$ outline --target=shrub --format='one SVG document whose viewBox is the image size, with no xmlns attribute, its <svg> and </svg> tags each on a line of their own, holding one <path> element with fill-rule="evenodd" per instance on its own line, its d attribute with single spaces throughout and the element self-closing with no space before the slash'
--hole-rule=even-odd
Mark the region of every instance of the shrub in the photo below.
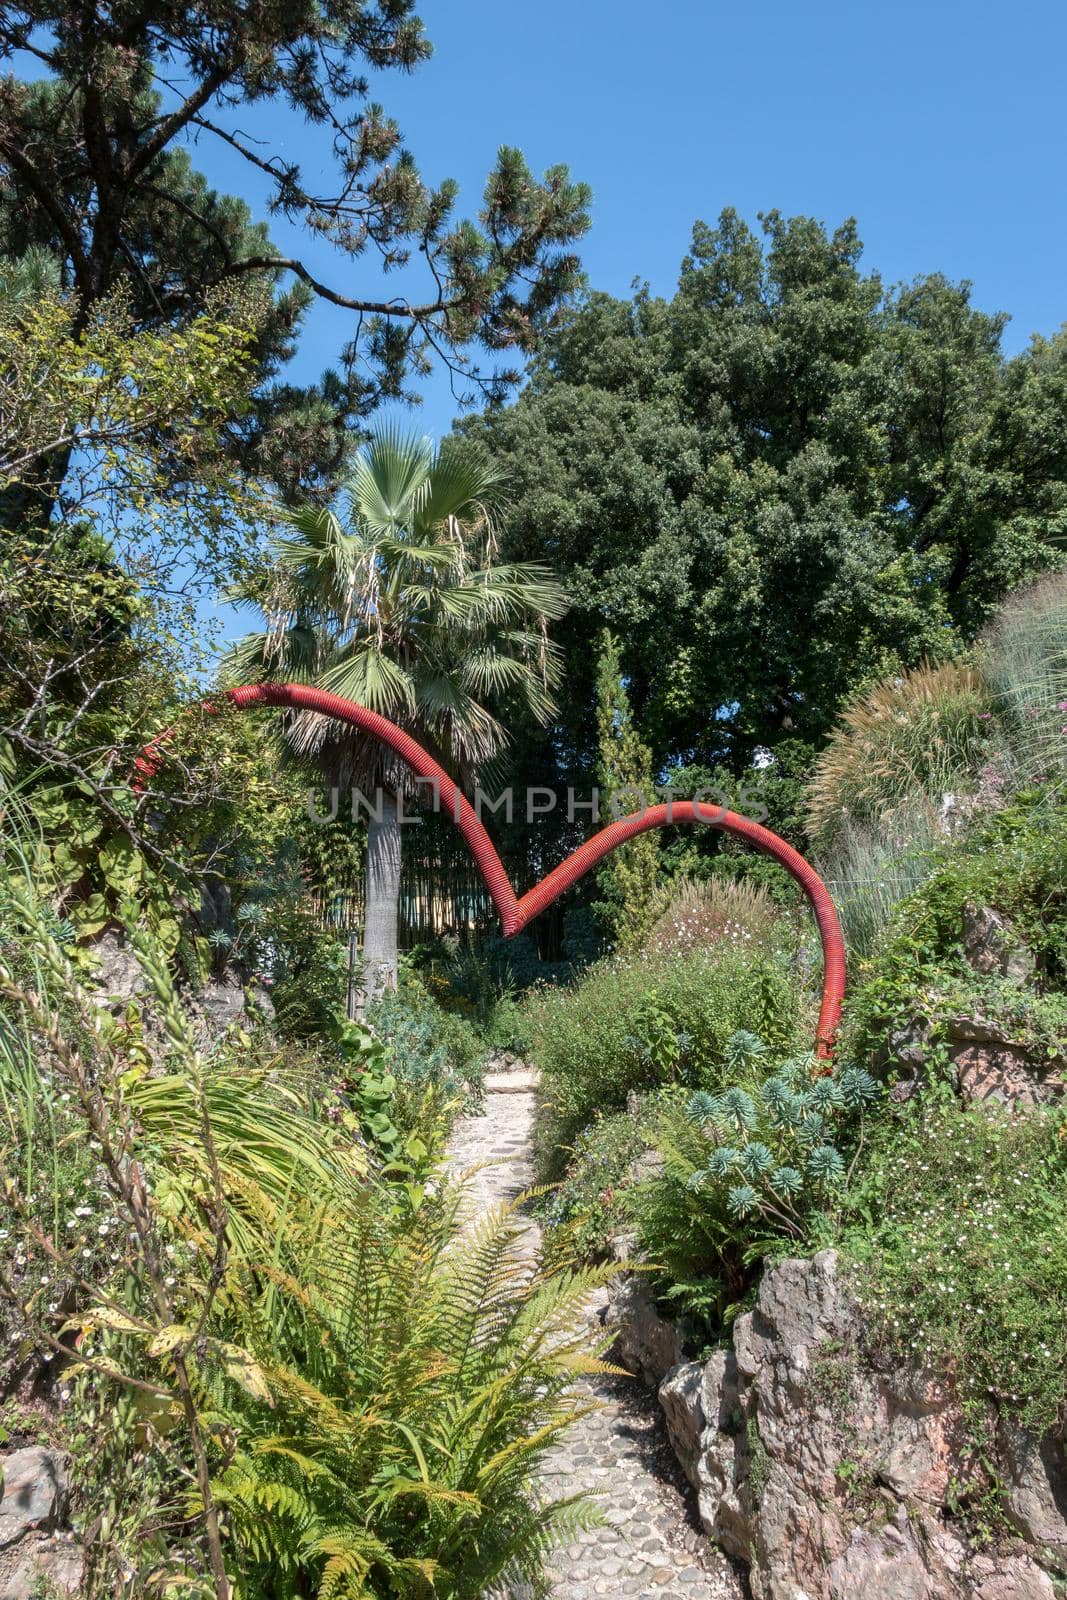
<svg viewBox="0 0 1067 1600">
<path fill-rule="evenodd" d="M 713 877 L 700 882 L 683 879 L 674 884 L 664 896 L 667 904 L 655 916 L 646 945 L 652 951 L 680 953 L 724 942 L 741 947 L 750 945 L 767 952 L 773 950 L 785 926 L 780 910 L 769 892 L 763 885 L 740 878 Z"/>
<path fill-rule="evenodd" d="M 409 1105 L 416 1108 L 420 1094 L 432 1089 L 456 1105 L 472 1108 L 481 1102 L 486 1046 L 469 1020 L 445 1009 L 430 997 L 421 981 L 412 975 L 396 991 L 389 991 L 367 1008 L 366 1020 L 389 1050 L 390 1069 Z"/>
<path fill-rule="evenodd" d="M 578 1137 L 564 1179 L 540 1202 L 539 1215 L 545 1229 L 543 1248 L 546 1261 L 554 1262 L 595 1260 L 607 1254 L 612 1238 L 629 1230 L 631 1219 L 624 1202 L 624 1189 L 635 1180 L 642 1155 L 650 1148 L 645 1107 L 637 1117 L 625 1112 L 596 1117 Z"/>
<path fill-rule="evenodd" d="M 900 906 L 884 942 L 868 965 L 850 1007 L 848 1027 L 852 1053 L 860 1059 L 883 1049 L 889 1032 L 928 1017 L 938 1024 L 954 1011 L 973 1006 L 1007 1017 L 1015 1011 L 1024 1030 L 1028 1014 L 1039 1034 L 1056 1026 L 1057 997 L 1067 986 L 1067 809 L 1042 793 L 1021 794 L 1009 808 L 975 820 L 961 839 L 943 844 L 931 858 L 929 874 L 922 886 Z M 966 909 L 986 905 L 1007 916 L 1015 935 L 1036 955 L 1035 988 L 1022 990 L 980 978 L 965 959 L 961 942 Z"/>
<path fill-rule="evenodd" d="M 846 1182 L 854 1128 L 880 1093 L 874 1079 L 863 1070 L 844 1065 L 827 1074 L 809 1055 L 777 1061 L 759 1038 L 740 1031 L 727 1042 L 727 1073 L 719 1091 L 672 1096 L 652 1125 L 652 1139 L 663 1160 L 663 1171 L 627 1193 L 624 1201 L 636 1221 L 643 1254 L 657 1266 L 664 1296 L 716 1335 L 740 1305 L 762 1257 L 785 1242 L 804 1242 L 811 1216 L 834 1200 Z"/>
<path fill-rule="evenodd" d="M 895 1111 L 878 1127 L 861 1176 L 848 1197 L 836 1243 L 855 1267 L 872 1343 L 893 1357 L 950 1375 L 978 1442 L 987 1444 L 997 1411 L 1007 1410 L 1026 1426 L 1040 1431 L 1063 1419 L 1067 1380 L 1063 1357 L 1063 1333 L 1067 1307 L 1067 1151 L 1062 1114 L 1036 1109 L 1019 1118 L 985 1108 L 966 1110 L 949 1100 L 926 1095 Z"/>
<path fill-rule="evenodd" d="M 898 807 L 925 797 L 935 799 L 962 786 L 972 788 L 990 739 L 991 693 L 977 668 L 957 664 L 926 665 L 884 682 L 852 701 L 840 716 L 839 725 L 818 759 L 808 787 L 808 822 L 810 835 L 824 852 L 832 849 L 843 821 L 861 824 L 875 822 Z"/>
<path fill-rule="evenodd" d="M 727 1038 L 741 1027 L 758 1032 L 776 1047 L 791 1050 L 807 1027 L 801 983 L 773 958 L 750 949 L 721 948 L 682 955 L 650 954 L 601 962 L 572 990 L 550 991 L 531 1007 L 535 1059 L 542 1074 L 542 1105 L 534 1136 L 540 1174 L 550 1178 L 559 1174 L 568 1148 L 595 1114 L 625 1109 L 630 1093 L 649 1091 L 669 1082 L 714 1089 L 721 1083 Z"/>
<path fill-rule="evenodd" d="M 338 1126 L 271 1074 L 249 1073 L 248 1045 L 202 1053 L 152 945 L 135 941 L 155 994 L 153 1057 L 133 1008 L 118 1017 L 81 987 L 29 889 L 0 882 L 0 1082 L 4 1112 L 0 1292 L 20 1343 L 60 1353 L 75 1393 L 59 1392 L 93 1500 L 87 1552 L 99 1592 L 120 1592 L 132 1572 L 151 1572 L 153 1585 L 223 1598 L 233 1592 L 278 1596 L 349 1594 L 384 1600 L 438 1593 L 470 1600 L 499 1584 L 541 1584 L 541 1556 L 590 1522 L 590 1510 L 571 1496 L 547 1504 L 532 1486 L 542 1457 L 586 1401 L 573 1393 L 576 1375 L 599 1369 L 589 1350 L 586 1303 L 608 1272 L 532 1276 L 515 1210 L 503 1208 L 473 1226 L 459 1225 L 461 1195 L 448 1186 L 401 1211 Z M 49 1266 L 56 1291 L 39 1279 L 38 1260 Z M 58 1161 L 55 1139 L 79 1147 Z"/>
</svg>

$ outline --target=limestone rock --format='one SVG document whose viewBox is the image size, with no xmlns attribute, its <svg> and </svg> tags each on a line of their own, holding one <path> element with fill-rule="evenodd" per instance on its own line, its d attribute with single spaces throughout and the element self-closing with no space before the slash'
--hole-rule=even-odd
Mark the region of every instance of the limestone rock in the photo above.
<svg viewBox="0 0 1067 1600">
<path fill-rule="evenodd" d="M 1023 1558 L 1013 1558 L 1005 1563 L 997 1572 L 984 1579 L 974 1591 L 974 1600 L 1056 1600 L 1056 1593 L 1049 1576 L 1031 1560 Z"/>
<path fill-rule="evenodd" d="M 751 1561 L 751 1506 L 748 1492 L 751 1466 L 741 1402 L 741 1388 L 745 1382 L 733 1351 L 716 1351 L 704 1366 L 701 1390 L 701 1407 L 705 1422 L 697 1468 L 698 1505 L 702 1527 L 729 1554 L 746 1562 Z"/>
<path fill-rule="evenodd" d="M 992 907 L 969 904 L 964 907 L 962 922 L 962 950 L 969 964 L 980 975 L 1000 975 L 1021 986 L 1033 978 L 1036 967 L 1034 955 L 1016 933 L 1009 919 Z"/>
<path fill-rule="evenodd" d="M 689 1480 L 696 1485 L 701 1525 L 728 1554 L 747 1563 L 753 1600 L 1053 1600 L 1054 1590 L 1040 1563 L 1067 1569 L 1067 1454 L 1059 1434 L 1037 1439 L 1021 1430 L 1002 1428 L 999 1452 L 1009 1518 L 1030 1549 L 992 1558 L 971 1551 L 952 1516 L 949 1488 L 963 1470 L 968 1447 L 963 1418 L 948 1381 L 917 1367 L 875 1365 L 863 1355 L 862 1319 L 831 1250 L 807 1259 L 777 1261 L 764 1271 L 754 1309 L 735 1320 L 732 1349 L 718 1350 L 703 1364 L 669 1360 L 679 1347 L 676 1333 L 655 1311 L 639 1278 L 630 1278 L 616 1291 L 610 1320 L 617 1331 L 617 1359 L 658 1386 L 669 1437 Z"/>
<path fill-rule="evenodd" d="M 51 1532 L 61 1525 L 66 1516 L 69 1494 L 66 1462 L 58 1452 L 34 1445 L 0 1457 L 0 1548 L 15 1544 L 33 1531 Z"/>
<path fill-rule="evenodd" d="M 692 1486 L 699 1489 L 698 1467 L 704 1423 L 702 1398 L 703 1368 L 699 1362 L 689 1362 L 672 1368 L 659 1386 L 658 1397 L 665 1414 L 667 1430 L 673 1450 Z"/>
<path fill-rule="evenodd" d="M 98 965 L 93 981 L 94 990 L 101 1000 L 118 1002 L 124 1005 L 148 988 L 147 981 L 136 957 L 127 942 L 124 934 L 108 930 L 93 942 L 92 951 Z"/>
<path fill-rule="evenodd" d="M 829 1600 L 928 1600 L 933 1592 L 929 1575 L 910 1531 L 890 1524 L 876 1530 L 860 1528 L 854 1530 L 847 1549 L 831 1563 L 828 1573 Z"/>
<path fill-rule="evenodd" d="M 245 997 L 243 985 L 234 976 L 208 982 L 196 997 L 197 1004 L 207 1020 L 211 1033 L 220 1033 L 243 1017 L 245 1013 Z"/>
<path fill-rule="evenodd" d="M 615 1332 L 615 1340 L 608 1357 L 639 1377 L 651 1388 L 658 1388 L 670 1370 L 685 1361 L 682 1343 L 676 1326 L 659 1315 L 641 1278 L 635 1275 L 624 1275 L 608 1285 L 608 1303 L 604 1316 L 604 1327 Z"/>
<path fill-rule="evenodd" d="M 84 1552 L 71 1536 L 45 1536 L 31 1535 L 19 1544 L 0 1549 L 0 1600 L 33 1600 L 40 1594 L 43 1581 L 48 1595 L 67 1594 L 74 1596 L 81 1593 L 84 1573 Z"/>
<path fill-rule="evenodd" d="M 1009 1481 L 1006 1503 L 1007 1517 L 1027 1541 L 1040 1549 L 1051 1549 L 1063 1567 L 1067 1567 L 1067 1453 L 1063 1440 L 1050 1434 L 1041 1439 L 1020 1429 L 1006 1426 L 1001 1429 L 1001 1449 L 1008 1469 Z"/>
<path fill-rule="evenodd" d="M 69 1492 L 66 1459 L 61 1453 L 41 1447 L 27 1447 L 0 1457 L 0 1600 L 28 1600 L 39 1591 L 42 1578 L 53 1592 L 77 1593 L 80 1587 L 83 1567 L 82 1551 L 63 1527 L 68 1511 Z"/>
</svg>

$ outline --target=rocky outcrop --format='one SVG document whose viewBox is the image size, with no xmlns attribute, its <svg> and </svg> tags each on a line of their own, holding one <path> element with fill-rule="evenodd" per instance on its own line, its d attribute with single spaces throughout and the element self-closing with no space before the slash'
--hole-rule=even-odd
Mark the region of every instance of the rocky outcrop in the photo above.
<svg viewBox="0 0 1067 1600">
<path fill-rule="evenodd" d="M 1036 958 L 1020 937 L 1007 917 L 990 906 L 967 904 L 963 910 L 961 940 L 964 956 L 974 971 L 985 976 L 1001 976 L 1020 986 L 1033 980 L 1036 972 Z"/>
<path fill-rule="evenodd" d="M 640 1276 L 622 1275 L 608 1284 L 608 1302 L 604 1317 L 604 1326 L 616 1335 L 609 1354 L 612 1360 L 643 1379 L 649 1387 L 657 1388 L 670 1371 L 683 1361 L 683 1350 L 680 1335 L 675 1325 L 658 1314 Z"/>
<path fill-rule="evenodd" d="M 274 1020 L 274 1006 L 266 989 L 258 983 L 246 984 L 236 975 L 231 973 L 207 981 L 197 993 L 186 995 L 186 1007 L 203 1045 L 208 1045 L 234 1024 L 257 1019 L 268 1024 Z M 93 985 L 97 999 L 109 1005 L 125 1005 L 134 999 L 144 1000 L 150 987 L 134 952 L 121 932 L 109 930 L 93 942 L 92 949 L 96 962 Z"/>
<path fill-rule="evenodd" d="M 968 1103 L 990 1101 L 1005 1104 L 1048 1103 L 1063 1094 L 1067 1058 L 1050 1058 L 1036 1053 L 1024 1042 L 1012 1038 L 1011 1033 L 999 1025 L 979 1017 L 957 1016 L 947 1020 L 950 1059 L 955 1067 L 960 1094 Z"/>
<path fill-rule="evenodd" d="M 737 1320 L 731 1349 L 718 1351 L 705 1363 L 679 1361 L 666 1372 L 659 1371 L 673 1344 L 638 1279 L 627 1280 L 614 1299 L 615 1359 L 657 1385 L 674 1451 L 698 1491 L 701 1524 L 728 1553 L 748 1563 L 753 1600 L 1050 1600 L 1054 1588 L 1039 1562 L 1067 1564 L 1067 1464 L 1060 1441 L 1005 1433 L 1002 1455 L 1009 1517 L 1027 1545 L 994 1560 L 971 1551 L 949 1514 L 950 1482 L 963 1471 L 964 1427 L 951 1391 L 932 1374 L 906 1367 L 877 1372 L 861 1355 L 859 1314 L 838 1274 L 836 1253 L 827 1250 L 809 1260 L 783 1260 L 765 1271 L 755 1309 Z M 628 1313 L 635 1317 L 631 1331 L 621 1325 Z"/>
<path fill-rule="evenodd" d="M 1027 1038 L 1018 1018 L 1005 1024 L 974 1011 L 941 1018 L 936 1028 L 930 1014 L 920 1014 L 889 1033 L 879 1062 L 904 1074 L 891 1090 L 893 1098 L 907 1100 L 922 1081 L 934 1041 L 945 1042 L 961 1099 L 971 1104 L 1027 1105 L 1054 1102 L 1067 1091 L 1067 1050 L 1051 1054 L 1045 1044 Z M 969 966 L 979 976 L 999 979 L 1020 991 L 1040 991 L 1041 975 L 1038 961 L 1007 916 L 989 905 L 967 904 L 963 910 L 960 931 L 960 949 Z M 931 1000 L 929 1010 L 936 1013 L 939 1006 Z"/>
<path fill-rule="evenodd" d="M 78 1593 L 82 1573 L 82 1554 L 66 1526 L 69 1502 L 67 1463 L 61 1453 L 41 1447 L 28 1447 L 0 1457 L 0 1600 L 28 1600 L 46 1584 L 48 1593 Z"/>
</svg>

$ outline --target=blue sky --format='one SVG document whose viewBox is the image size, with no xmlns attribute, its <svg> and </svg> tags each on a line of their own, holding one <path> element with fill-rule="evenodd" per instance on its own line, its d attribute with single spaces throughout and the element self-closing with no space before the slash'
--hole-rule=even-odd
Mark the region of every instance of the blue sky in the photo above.
<svg viewBox="0 0 1067 1600">
<path fill-rule="evenodd" d="M 855 214 L 866 246 L 864 261 L 892 282 L 933 270 L 972 280 L 979 307 L 1010 312 L 1006 349 L 1024 348 L 1032 332 L 1053 333 L 1067 317 L 1063 70 L 1067 49 L 1067 8 L 1053 0 L 992 4 L 977 0 L 927 0 L 883 7 L 865 0 L 773 1 L 756 7 L 716 0 L 664 0 L 650 7 L 631 0 L 540 0 L 536 5 L 483 0 L 423 0 L 420 10 L 436 48 L 434 59 L 408 79 L 386 74 L 375 91 L 398 120 L 427 178 L 457 177 L 463 187 L 461 209 L 473 210 L 498 143 L 517 144 L 537 170 L 561 159 L 594 187 L 594 223 L 582 250 L 591 285 L 625 296 L 635 276 L 670 294 L 695 217 L 711 220 L 728 204 L 750 219 L 766 208 L 814 215 L 832 225 Z M 348 326 L 345 314 L 320 307 L 309 321 L 293 376 L 313 376 L 333 358 Z M 270 113 L 270 137 L 314 173 L 328 174 L 320 132 Z M 410 424 L 440 435 L 456 412 L 445 380 L 434 378 Z M 244 164 L 202 147 L 198 159 L 214 182 L 257 198 Z M 349 268 L 275 226 L 278 244 L 297 246 L 342 288 Z M 266 131 L 264 123 L 241 113 L 241 126 Z"/>
</svg>

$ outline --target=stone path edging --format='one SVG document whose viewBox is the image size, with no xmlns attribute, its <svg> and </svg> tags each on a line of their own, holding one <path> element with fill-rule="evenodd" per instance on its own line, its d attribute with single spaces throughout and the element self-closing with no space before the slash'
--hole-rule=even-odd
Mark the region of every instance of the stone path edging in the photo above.
<svg viewBox="0 0 1067 1600">
<path fill-rule="evenodd" d="M 549 1559 L 552 1600 L 600 1600 L 604 1596 L 637 1600 L 742 1600 L 746 1588 L 728 1559 L 709 1543 L 696 1523 L 691 1494 L 667 1441 L 662 1413 L 655 1396 L 638 1381 L 607 1376 L 576 1384 L 577 1391 L 600 1402 L 600 1408 L 576 1423 L 548 1457 L 542 1478 L 549 1497 L 584 1489 L 595 1493 L 604 1523 Z M 521 1192 L 534 1182 L 530 1140 L 535 1108 L 536 1074 L 527 1068 L 488 1076 L 484 1113 L 460 1120 L 451 1140 L 448 1163 L 456 1172 L 479 1166 L 471 1178 L 468 1204 L 474 1213 Z M 531 1254 L 539 1248 L 540 1231 L 531 1220 L 526 1242 Z M 595 1322 L 604 1302 L 602 1297 L 590 1303 L 590 1322 Z M 526 1600 L 518 1592 L 501 1600 Z"/>
</svg>

